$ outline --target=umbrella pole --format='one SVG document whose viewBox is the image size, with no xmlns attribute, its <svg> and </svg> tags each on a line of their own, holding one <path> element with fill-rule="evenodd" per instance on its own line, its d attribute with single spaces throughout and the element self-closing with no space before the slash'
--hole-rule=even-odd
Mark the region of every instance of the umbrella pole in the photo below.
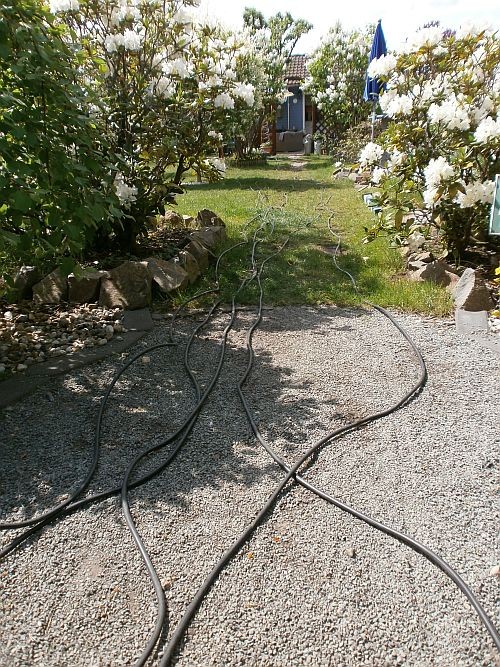
<svg viewBox="0 0 500 667">
<path fill-rule="evenodd" d="M 376 114 L 376 101 L 377 100 L 373 99 L 372 104 L 372 119 L 371 136 L 371 140 L 373 143 L 374 137 L 374 133 Z"/>
</svg>

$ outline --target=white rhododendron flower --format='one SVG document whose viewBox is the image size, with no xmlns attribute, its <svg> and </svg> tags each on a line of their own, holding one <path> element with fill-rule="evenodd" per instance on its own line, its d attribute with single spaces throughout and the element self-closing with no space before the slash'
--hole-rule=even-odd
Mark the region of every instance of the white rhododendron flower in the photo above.
<svg viewBox="0 0 500 667">
<path fill-rule="evenodd" d="M 453 95 L 440 104 L 433 103 L 428 110 L 428 116 L 430 124 L 442 124 L 449 129 L 469 130 L 470 126 L 470 120 L 466 109 L 460 104 L 455 95 Z"/>
<path fill-rule="evenodd" d="M 126 29 L 123 34 L 119 33 L 107 35 L 104 43 L 106 50 L 110 53 L 116 52 L 121 47 L 129 51 L 140 51 L 142 44 L 143 36 L 132 30 Z"/>
<path fill-rule="evenodd" d="M 395 149 L 391 152 L 388 164 L 388 168 L 392 170 L 403 163 L 407 157 L 405 153 Z"/>
<path fill-rule="evenodd" d="M 168 99 L 174 97 L 176 93 L 177 89 L 175 82 L 170 79 L 166 77 L 162 77 L 156 82 L 155 87 L 156 93 L 161 97 Z"/>
<path fill-rule="evenodd" d="M 237 83 L 232 90 L 233 95 L 240 98 L 249 106 L 253 106 L 255 101 L 254 94 L 254 86 L 251 84 Z"/>
<path fill-rule="evenodd" d="M 228 93 L 225 92 L 218 94 L 214 101 L 214 106 L 226 109 L 233 109 L 235 104 L 233 99 Z"/>
<path fill-rule="evenodd" d="M 182 25 L 188 25 L 193 23 L 193 15 L 185 8 L 181 8 L 173 15 L 173 21 Z"/>
<path fill-rule="evenodd" d="M 482 120 L 478 126 L 474 134 L 475 140 L 479 143 L 488 143 L 489 140 L 500 138 L 500 119 L 495 121 L 491 116 L 488 116 Z"/>
<path fill-rule="evenodd" d="M 426 47 L 434 47 L 438 45 L 443 36 L 443 29 L 438 27 L 430 27 L 418 30 L 414 36 L 408 41 L 409 49 L 412 50 L 417 51 L 421 48 Z"/>
<path fill-rule="evenodd" d="M 397 58 L 392 54 L 386 54 L 388 55 L 383 55 L 378 58 L 371 61 L 368 67 L 368 76 L 372 78 L 386 77 L 393 71 L 396 66 L 397 62 Z"/>
<path fill-rule="evenodd" d="M 436 189 L 445 181 L 453 178 L 455 174 L 452 166 L 447 162 L 445 158 L 440 156 L 436 159 L 431 159 L 424 171 L 425 182 L 428 189 Z"/>
<path fill-rule="evenodd" d="M 471 183 L 464 186 L 466 191 L 465 193 L 459 193 L 455 200 L 461 208 L 469 208 L 474 206 L 479 203 L 490 204 L 492 201 L 495 185 L 494 181 L 486 181 L 482 183 L 480 182 Z"/>
<path fill-rule="evenodd" d="M 55 14 L 55 13 L 69 11 L 78 11 L 80 6 L 78 0 L 50 0 L 50 11 Z"/>
<path fill-rule="evenodd" d="M 208 163 L 212 165 L 217 171 L 224 174 L 227 168 L 224 160 L 219 158 L 209 158 Z"/>
<path fill-rule="evenodd" d="M 126 21 L 134 21 L 140 19 L 140 10 L 136 7 L 125 2 L 121 2 L 118 6 L 114 8 L 111 14 L 110 23 L 114 26 L 118 26 L 121 22 Z"/>
<path fill-rule="evenodd" d="M 138 191 L 137 187 L 127 185 L 124 180 L 123 174 L 119 172 L 115 175 L 114 184 L 115 190 L 118 198 L 121 204 L 128 208 L 136 199 Z"/>
<path fill-rule="evenodd" d="M 213 138 L 217 141 L 222 142 L 223 138 L 223 135 L 219 132 L 212 130 L 208 132 L 208 136 L 212 137 Z"/>
<path fill-rule="evenodd" d="M 373 171 L 371 177 L 371 182 L 375 184 L 379 184 L 381 180 L 382 177 L 387 174 L 386 170 L 380 167 L 376 167 Z"/>
<path fill-rule="evenodd" d="M 390 117 L 401 115 L 405 116 L 410 115 L 413 109 L 413 99 L 408 95 L 395 95 L 391 100 L 387 106 L 385 110 L 386 115 Z"/>
<path fill-rule="evenodd" d="M 384 151 L 381 146 L 373 142 L 369 142 L 362 150 L 360 153 L 359 158 L 361 166 L 365 166 L 372 165 L 378 163 L 382 156 Z"/>
<path fill-rule="evenodd" d="M 163 69 L 165 74 L 177 76 L 182 79 L 188 78 L 190 74 L 187 62 L 182 58 L 175 58 L 177 59 L 168 62 L 164 64 Z"/>
</svg>

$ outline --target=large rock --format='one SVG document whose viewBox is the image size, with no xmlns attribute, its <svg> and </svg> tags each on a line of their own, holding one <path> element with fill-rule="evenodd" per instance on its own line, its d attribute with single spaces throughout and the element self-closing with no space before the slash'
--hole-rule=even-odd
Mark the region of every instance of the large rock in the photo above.
<svg viewBox="0 0 500 667">
<path fill-rule="evenodd" d="M 427 281 L 453 289 L 458 281 L 458 276 L 454 273 L 452 271 L 450 266 L 441 260 L 436 260 L 436 261 L 425 264 L 420 268 L 411 272 L 409 275 L 412 280 L 419 282 Z"/>
<path fill-rule="evenodd" d="M 115 308 L 117 307 L 132 310 L 148 306 L 151 301 L 151 283 L 152 281 L 147 262 L 127 261 L 109 272 L 108 276 L 102 279 L 99 300 L 100 305 L 110 308 Z"/>
<path fill-rule="evenodd" d="M 194 283 L 201 273 L 198 263 L 193 255 L 189 251 L 183 250 L 178 253 L 178 258 L 180 266 L 185 270 L 188 275 L 190 283 Z"/>
<path fill-rule="evenodd" d="M 151 257 L 146 260 L 149 272 L 154 282 L 162 292 L 168 293 L 177 289 L 181 289 L 187 286 L 189 282 L 189 278 L 187 273 L 177 261 L 171 260 L 166 261 L 158 258 Z"/>
<path fill-rule="evenodd" d="M 68 292 L 67 279 L 57 268 L 39 282 L 33 286 L 33 299 L 35 303 L 56 304 L 67 300 Z"/>
<path fill-rule="evenodd" d="M 467 268 L 460 278 L 454 290 L 454 296 L 455 308 L 467 311 L 487 311 L 493 308 L 493 303 L 485 284 L 473 269 Z"/>
<path fill-rule="evenodd" d="M 33 295 L 33 286 L 41 280 L 42 276 L 38 268 L 31 266 L 22 266 L 13 277 L 13 287 L 10 291 L 9 295 L 9 299 L 12 300 L 31 299 Z"/>
<path fill-rule="evenodd" d="M 185 227 L 184 219 L 182 215 L 181 215 L 175 211 L 171 210 L 167 210 L 163 216 L 162 215 L 162 220 L 163 224 L 169 227 L 174 228 L 181 228 Z"/>
<path fill-rule="evenodd" d="M 82 304 L 97 301 L 99 297 L 101 279 L 110 276 L 108 272 L 99 270 L 92 268 L 84 269 L 83 275 L 77 277 L 73 273 L 68 275 L 68 298 L 69 302 Z"/>
<path fill-rule="evenodd" d="M 198 241 L 207 248 L 212 248 L 223 241 L 227 238 L 225 227 L 219 226 L 214 226 L 212 227 L 204 227 L 190 234 L 190 239 Z"/>
<path fill-rule="evenodd" d="M 197 241 L 192 239 L 184 248 L 184 250 L 190 253 L 196 260 L 201 271 L 207 270 L 209 263 L 209 254 L 207 248 Z"/>
<path fill-rule="evenodd" d="M 208 227 L 210 226 L 225 227 L 225 224 L 221 218 L 214 212 L 208 209 L 204 209 L 199 211 L 196 218 L 196 221 L 200 227 Z"/>
</svg>

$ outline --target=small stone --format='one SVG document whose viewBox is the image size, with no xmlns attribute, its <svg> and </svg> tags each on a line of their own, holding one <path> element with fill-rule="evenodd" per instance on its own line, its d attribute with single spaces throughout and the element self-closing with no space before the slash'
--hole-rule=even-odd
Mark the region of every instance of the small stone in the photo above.
<svg viewBox="0 0 500 667">
<path fill-rule="evenodd" d="M 123 331 L 123 325 L 120 323 L 116 323 L 113 325 L 113 329 L 115 333 L 122 333 Z"/>
<path fill-rule="evenodd" d="M 6 370 L 6 366 L 4 364 L 0 364 L 0 374 L 4 373 Z"/>
<path fill-rule="evenodd" d="M 28 322 L 28 315 L 26 314 L 21 314 L 16 318 L 16 322 L 19 323 L 23 323 Z"/>
<path fill-rule="evenodd" d="M 3 315 L 4 319 L 8 321 L 14 320 L 13 319 L 13 312 L 11 311 L 5 311 Z"/>
<path fill-rule="evenodd" d="M 151 358 L 148 356 L 143 356 L 141 359 L 142 363 L 145 364 L 149 364 L 151 362 Z"/>
<path fill-rule="evenodd" d="M 356 556 L 356 552 L 355 548 L 351 547 L 348 547 L 346 550 L 347 555 L 351 558 L 355 558 Z"/>
<path fill-rule="evenodd" d="M 100 338 L 97 344 L 100 346 L 106 345 L 108 341 L 106 338 Z"/>
<path fill-rule="evenodd" d="M 16 371 L 23 371 L 27 369 L 28 367 L 26 364 L 20 363 L 16 365 Z"/>
<path fill-rule="evenodd" d="M 500 565 L 495 565 L 497 566 L 492 567 L 490 571 L 490 576 L 500 576 Z"/>
</svg>

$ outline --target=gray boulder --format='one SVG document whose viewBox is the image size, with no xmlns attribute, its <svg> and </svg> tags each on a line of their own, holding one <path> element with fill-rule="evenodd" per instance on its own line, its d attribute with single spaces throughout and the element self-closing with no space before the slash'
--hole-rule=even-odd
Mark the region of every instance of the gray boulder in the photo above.
<svg viewBox="0 0 500 667">
<path fill-rule="evenodd" d="M 493 308 L 493 303 L 487 288 L 484 282 L 473 269 L 467 268 L 462 275 L 457 283 L 453 295 L 456 309 L 475 312 L 480 311 L 487 311 Z"/>
<path fill-rule="evenodd" d="M 147 307 L 151 301 L 151 283 L 152 281 L 147 262 L 127 261 L 109 272 L 108 276 L 102 279 L 99 298 L 100 305 L 110 308 L 120 308 L 132 310 Z"/>
<path fill-rule="evenodd" d="M 212 248 L 226 239 L 227 236 L 225 227 L 219 226 L 213 226 L 211 227 L 204 227 L 190 234 L 189 237 L 191 240 L 195 240 L 199 242 L 207 248 Z"/>
<path fill-rule="evenodd" d="M 409 275 L 412 280 L 419 282 L 427 281 L 450 288 L 453 288 L 458 281 L 458 276 L 450 270 L 452 268 L 447 264 L 440 260 L 436 260 L 425 264 L 421 267 L 411 272 Z"/>
<path fill-rule="evenodd" d="M 189 281 L 191 283 L 195 282 L 201 273 L 198 263 L 193 255 L 189 251 L 183 250 L 178 253 L 178 259 L 180 265 L 188 275 Z"/>
<path fill-rule="evenodd" d="M 10 291 L 9 296 L 9 300 L 14 300 L 31 299 L 33 295 L 33 286 L 41 280 L 42 276 L 38 268 L 31 266 L 22 266 L 13 277 L 13 287 Z"/>
<path fill-rule="evenodd" d="M 190 253 L 196 260 L 201 271 L 207 270 L 209 263 L 209 254 L 207 249 L 202 244 L 195 240 L 191 240 L 184 248 L 184 250 Z"/>
<path fill-rule="evenodd" d="M 68 288 L 66 276 L 62 275 L 58 268 L 56 269 L 39 282 L 33 286 L 33 302 L 40 304 L 57 304 L 62 301 L 66 301 L 68 297 Z"/>
<path fill-rule="evenodd" d="M 168 293 L 177 289 L 181 289 L 187 286 L 189 282 L 189 277 L 187 273 L 177 261 L 171 260 L 166 261 L 158 258 L 151 257 L 146 260 L 148 269 L 152 279 L 162 292 Z"/>
<path fill-rule="evenodd" d="M 108 272 L 98 270 L 93 268 L 89 268 L 84 271 L 83 275 L 77 277 L 75 274 L 69 274 L 67 279 L 68 285 L 68 298 L 69 302 L 82 304 L 97 301 L 99 297 L 101 279 L 108 276 Z"/>
<path fill-rule="evenodd" d="M 225 227 L 225 224 L 221 218 L 214 212 L 208 209 L 204 209 L 198 212 L 196 219 L 197 224 L 201 227 L 211 227 L 209 226 Z"/>
<path fill-rule="evenodd" d="M 169 227 L 174 228 L 181 228 L 185 227 L 184 219 L 182 215 L 181 215 L 175 211 L 171 210 L 167 210 L 163 216 L 162 215 L 162 220 L 163 224 Z"/>
</svg>

